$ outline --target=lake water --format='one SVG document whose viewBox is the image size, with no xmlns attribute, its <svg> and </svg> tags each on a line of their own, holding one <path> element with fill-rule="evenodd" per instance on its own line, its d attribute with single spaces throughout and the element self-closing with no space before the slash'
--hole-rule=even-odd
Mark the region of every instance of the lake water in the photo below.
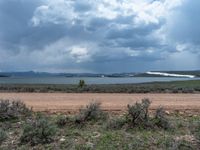
<svg viewBox="0 0 200 150">
<path fill-rule="evenodd" d="M 103 78 L 93 77 L 54 77 L 1 77 L 0 80 L 0 84 L 78 84 L 79 80 L 85 80 L 86 84 L 113 84 L 132 83 L 141 83 L 159 81 L 171 81 L 188 80 L 192 80 L 196 79 L 200 80 L 200 78 L 183 78 L 165 77 L 125 77 L 119 78 L 105 77 Z"/>
</svg>

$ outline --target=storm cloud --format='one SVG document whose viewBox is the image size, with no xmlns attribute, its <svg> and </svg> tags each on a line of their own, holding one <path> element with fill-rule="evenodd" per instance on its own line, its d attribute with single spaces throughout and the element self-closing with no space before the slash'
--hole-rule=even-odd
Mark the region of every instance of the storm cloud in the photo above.
<svg viewBox="0 0 200 150">
<path fill-rule="evenodd" d="M 31 70 L 38 71 L 61 72 L 127 72 L 157 70 L 173 70 L 200 69 L 200 29 L 199 8 L 200 2 L 196 0 L 191 1 L 187 0 L 126 0 L 80 0 L 17 0 L 0 0 L 0 71 L 26 71 Z"/>
</svg>

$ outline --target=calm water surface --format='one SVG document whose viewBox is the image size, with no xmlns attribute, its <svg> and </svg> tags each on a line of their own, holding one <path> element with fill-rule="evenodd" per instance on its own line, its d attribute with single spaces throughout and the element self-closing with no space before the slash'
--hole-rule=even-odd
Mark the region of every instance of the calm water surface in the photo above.
<svg viewBox="0 0 200 150">
<path fill-rule="evenodd" d="M 106 77 L 102 78 L 94 77 L 55 77 L 1 77 L 0 80 L 0 84 L 76 84 L 80 81 L 78 80 L 85 80 L 86 84 L 113 84 L 132 83 L 141 83 L 159 81 L 171 81 L 188 80 L 192 80 L 196 79 L 200 80 L 200 78 L 182 78 L 164 77 L 128 77 L 118 78 Z"/>
</svg>

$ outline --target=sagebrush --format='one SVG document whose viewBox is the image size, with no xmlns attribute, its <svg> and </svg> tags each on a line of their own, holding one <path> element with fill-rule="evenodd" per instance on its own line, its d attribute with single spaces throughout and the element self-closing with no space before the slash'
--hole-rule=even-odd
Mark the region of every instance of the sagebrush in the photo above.
<svg viewBox="0 0 200 150">
<path fill-rule="evenodd" d="M 156 111 L 155 115 L 152 117 L 150 117 L 149 110 L 150 105 L 151 103 L 149 99 L 143 99 L 141 103 L 136 102 L 134 105 L 130 105 L 126 106 L 128 107 L 127 121 L 132 127 L 137 127 L 150 128 L 154 128 L 156 127 L 164 129 L 168 129 L 172 126 L 171 125 L 167 117 L 166 116 L 164 109 L 161 107 L 159 107 Z"/>
<path fill-rule="evenodd" d="M 60 127 L 64 127 L 67 123 L 69 125 L 70 124 L 75 120 L 73 120 L 68 116 L 64 115 L 60 115 L 57 117 L 56 124 Z"/>
<path fill-rule="evenodd" d="M 106 127 L 109 129 L 113 129 L 117 130 L 122 128 L 126 123 L 126 118 L 121 116 L 122 117 L 118 117 L 110 118 L 107 123 Z"/>
<path fill-rule="evenodd" d="M 148 112 L 151 101 L 150 103 L 149 99 L 143 99 L 141 103 L 136 102 L 135 105 L 130 105 L 126 106 L 128 107 L 128 113 L 127 118 L 128 122 L 130 122 L 133 127 L 138 126 L 146 126 L 149 122 L 149 114 Z"/>
<path fill-rule="evenodd" d="M 19 101 L 2 100 L 0 100 L 0 121 L 3 121 L 11 119 L 18 119 L 18 118 L 27 116 L 31 114 L 32 110 L 27 107 L 23 102 Z"/>
<path fill-rule="evenodd" d="M 6 132 L 1 128 L 0 129 L 0 145 L 5 139 L 6 141 L 7 136 Z"/>
<path fill-rule="evenodd" d="M 23 133 L 20 139 L 21 141 L 21 143 L 30 143 L 32 145 L 36 145 L 42 143 L 40 144 L 48 143 L 52 141 L 56 133 L 56 129 L 55 125 L 52 124 L 49 120 L 49 118 L 45 117 L 39 117 L 39 118 L 28 120 L 25 124 L 23 128 Z"/>
<path fill-rule="evenodd" d="M 106 117 L 106 115 L 102 110 L 100 107 L 101 103 L 96 102 L 92 102 L 84 108 L 80 109 L 80 111 L 78 115 L 76 117 L 76 123 L 82 123 L 88 121 L 92 121 L 92 120 L 96 121 L 98 120 Z"/>
<path fill-rule="evenodd" d="M 169 120 L 167 119 L 166 114 L 163 108 L 162 107 L 158 107 L 160 108 L 156 109 L 156 111 L 154 119 L 154 123 L 157 127 L 165 129 L 169 129 L 171 125 L 170 124 Z"/>
</svg>

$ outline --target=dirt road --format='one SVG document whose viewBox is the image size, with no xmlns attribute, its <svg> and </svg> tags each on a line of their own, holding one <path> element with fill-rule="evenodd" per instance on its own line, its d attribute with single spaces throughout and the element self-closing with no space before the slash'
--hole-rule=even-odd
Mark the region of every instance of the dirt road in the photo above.
<svg viewBox="0 0 200 150">
<path fill-rule="evenodd" d="M 161 106 L 168 110 L 180 110 L 185 111 L 189 110 L 200 112 L 200 94 L 118 94 L 120 93 L 114 94 L 109 94 L 85 93 L 84 94 L 78 93 L 24 93 L 0 93 L 0 99 L 11 99 L 15 100 L 19 99 L 28 105 L 28 106 L 33 107 L 33 110 L 38 111 L 65 111 L 63 112 L 77 111 L 80 107 L 84 106 L 94 100 L 102 103 L 102 109 L 110 111 L 122 111 L 126 109 L 127 104 L 133 104 L 137 101 L 139 101 L 143 98 L 148 98 L 152 101 L 151 110 Z"/>
</svg>

